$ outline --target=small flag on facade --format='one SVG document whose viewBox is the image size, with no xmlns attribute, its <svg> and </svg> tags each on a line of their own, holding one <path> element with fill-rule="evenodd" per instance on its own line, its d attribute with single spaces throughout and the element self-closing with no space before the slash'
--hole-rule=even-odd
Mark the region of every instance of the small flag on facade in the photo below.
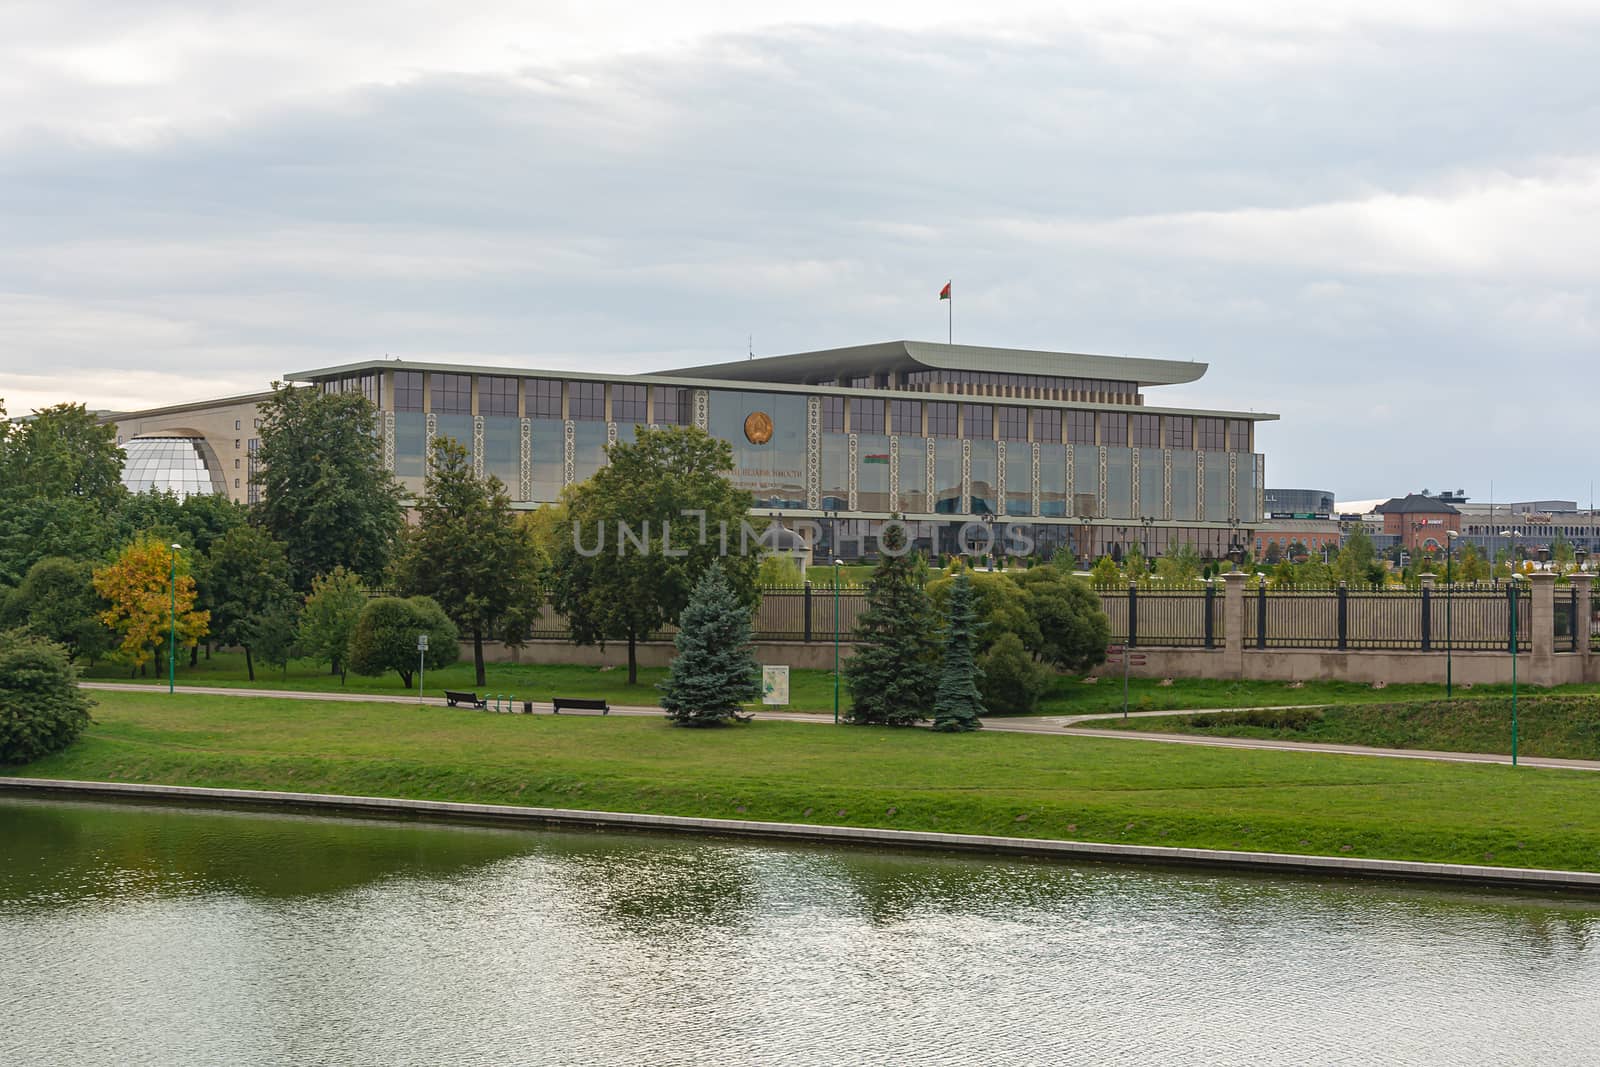
<svg viewBox="0 0 1600 1067">
<path fill-rule="evenodd" d="M 946 285 L 939 291 L 939 299 L 943 300 L 947 300 L 951 299 L 951 282 L 947 281 Z"/>
</svg>

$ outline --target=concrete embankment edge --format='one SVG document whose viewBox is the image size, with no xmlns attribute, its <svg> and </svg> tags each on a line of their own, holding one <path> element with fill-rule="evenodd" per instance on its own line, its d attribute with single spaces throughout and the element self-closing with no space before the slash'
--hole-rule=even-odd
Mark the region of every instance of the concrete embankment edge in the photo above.
<svg viewBox="0 0 1600 1067">
<path fill-rule="evenodd" d="M 1044 857 L 1069 860 L 1106 861 L 1229 868 L 1292 874 L 1380 878 L 1600 894 L 1600 873 L 1392 860 L 1152 846 L 869 828 L 768 822 L 311 793 L 10 777 L 0 777 L 0 790 L 69 797 L 245 807 L 463 822 L 608 829 L 774 839 L 848 846 Z"/>
</svg>

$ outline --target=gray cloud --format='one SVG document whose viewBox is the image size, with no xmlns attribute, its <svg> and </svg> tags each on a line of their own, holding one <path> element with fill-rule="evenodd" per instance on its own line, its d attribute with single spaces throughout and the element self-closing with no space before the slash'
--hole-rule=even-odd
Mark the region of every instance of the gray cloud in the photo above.
<svg viewBox="0 0 1600 1067">
<path fill-rule="evenodd" d="M 1147 35 L 1029 21 L 1021 32 L 776 27 L 624 55 L 349 85 L 314 80 L 317 92 L 266 94 L 230 122 L 199 119 L 135 141 L 88 137 L 64 119 L 13 132 L 0 156 L 0 391 L 12 408 L 74 397 L 108 407 L 252 389 L 283 371 L 380 355 L 639 370 L 743 355 L 747 333 L 763 353 L 944 332 L 936 288 L 954 275 L 957 340 L 1208 360 L 1212 372 L 1171 400 L 1284 413 L 1263 435 L 1273 484 L 1312 484 L 1355 498 L 1446 483 L 1538 495 L 1583 495 L 1587 420 L 1548 417 L 1585 377 L 1600 327 L 1591 250 L 1600 234 L 1600 96 L 1593 67 L 1600 23 L 1558 13 L 1525 23 L 1408 24 L 1359 18 L 1326 27 L 1219 25 Z"/>
</svg>

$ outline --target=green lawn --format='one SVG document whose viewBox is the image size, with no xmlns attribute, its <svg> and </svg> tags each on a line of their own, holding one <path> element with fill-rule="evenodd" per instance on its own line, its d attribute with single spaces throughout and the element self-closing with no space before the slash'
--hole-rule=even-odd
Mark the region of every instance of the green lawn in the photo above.
<svg viewBox="0 0 1600 1067">
<path fill-rule="evenodd" d="M 1121 842 L 1600 870 L 1600 776 L 1579 772 L 1162 745 L 1083 737 L 981 732 L 969 735 L 757 721 L 750 726 L 698 731 L 676 729 L 657 718 L 513 716 L 432 707 L 186 695 L 102 693 L 94 727 L 69 751 L 9 772 L 37 776 L 348 793 Z"/>
<path fill-rule="evenodd" d="M 1138 731 L 1368 745 L 1382 747 L 1509 754 L 1511 745 L 1511 710 L 1508 696 L 1475 697 L 1471 698 L 1337 705 L 1321 709 L 1280 713 L 1258 711 L 1199 716 L 1152 717 L 1088 722 L 1085 726 Z M 1555 758 L 1600 759 L 1600 696 L 1523 695 L 1518 702 L 1519 754 Z"/>
<path fill-rule="evenodd" d="M 1168 687 L 1153 679 L 1131 679 L 1129 699 L 1131 710 L 1166 710 L 1364 702 L 1377 703 L 1442 698 L 1444 688 L 1434 685 L 1394 685 L 1380 691 L 1359 683 L 1311 682 L 1296 690 L 1281 682 L 1266 682 L 1177 679 Z M 552 696 L 597 697 L 618 705 L 658 705 L 660 696 L 654 685 L 666 677 L 664 668 L 641 669 L 639 686 L 627 686 L 625 668 L 497 663 L 487 664 L 488 685 L 475 687 L 470 660 L 426 674 L 428 696 L 439 699 L 443 689 L 476 690 L 481 694 L 514 694 L 520 699 L 549 700 Z M 350 675 L 344 685 L 324 667 L 304 660 L 292 663 L 288 672 L 258 668 L 255 683 L 247 682 L 242 653 L 219 653 L 191 668 L 182 662 L 176 674 L 179 684 L 214 686 L 251 686 L 255 688 L 386 693 L 405 693 L 396 673 L 374 678 Z M 1040 714 L 1061 715 L 1121 710 L 1123 697 L 1121 675 L 1107 674 L 1092 685 L 1070 676 L 1058 676 L 1039 709 Z M 832 711 L 835 686 L 831 670 L 791 670 L 791 710 Z M 165 686 L 165 677 L 130 678 L 126 669 L 104 663 L 85 672 L 93 680 L 136 681 Z M 1509 694 L 1509 687 L 1481 686 L 1472 691 L 1475 696 Z M 1558 692 L 1600 694 L 1600 686 L 1565 687 Z M 841 707 L 850 707 L 848 686 L 840 686 Z"/>
</svg>

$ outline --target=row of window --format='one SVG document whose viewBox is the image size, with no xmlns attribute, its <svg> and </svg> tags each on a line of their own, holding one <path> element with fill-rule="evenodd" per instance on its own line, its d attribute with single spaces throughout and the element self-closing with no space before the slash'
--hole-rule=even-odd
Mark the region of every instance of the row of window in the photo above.
<svg viewBox="0 0 1600 1067">
<path fill-rule="evenodd" d="M 1249 420 L 1118 412 L 1066 411 L 975 403 L 827 396 L 821 398 L 822 431 L 1050 442 L 1248 452 L 1251 448 Z M 526 417 L 607 422 L 605 382 L 525 379 Z M 685 425 L 691 421 L 691 390 L 680 387 L 654 386 L 654 414 L 649 413 L 647 385 L 612 383 L 610 421 L 625 424 Z M 470 374 L 432 373 L 429 409 L 438 414 L 472 414 Z M 479 376 L 479 414 L 514 418 L 518 416 L 517 377 Z M 407 413 L 424 411 L 423 373 L 397 370 L 394 374 L 394 410 Z"/>
<path fill-rule="evenodd" d="M 1250 452 L 1251 448 L 1249 420 L 1074 410 L 1066 411 L 986 404 L 842 397 L 821 397 L 822 431 L 832 433 L 847 432 L 1041 442 Z"/>
<path fill-rule="evenodd" d="M 966 371 L 917 371 L 905 374 L 902 379 L 907 388 L 923 390 L 939 384 L 979 387 L 992 390 L 1009 389 L 1042 392 L 1048 391 L 1105 394 L 1115 396 L 1135 396 L 1138 391 L 1137 383 L 1129 381 Z M 850 379 L 851 387 L 873 388 L 872 379 Z M 858 380 L 869 384 L 856 386 Z"/>
</svg>

